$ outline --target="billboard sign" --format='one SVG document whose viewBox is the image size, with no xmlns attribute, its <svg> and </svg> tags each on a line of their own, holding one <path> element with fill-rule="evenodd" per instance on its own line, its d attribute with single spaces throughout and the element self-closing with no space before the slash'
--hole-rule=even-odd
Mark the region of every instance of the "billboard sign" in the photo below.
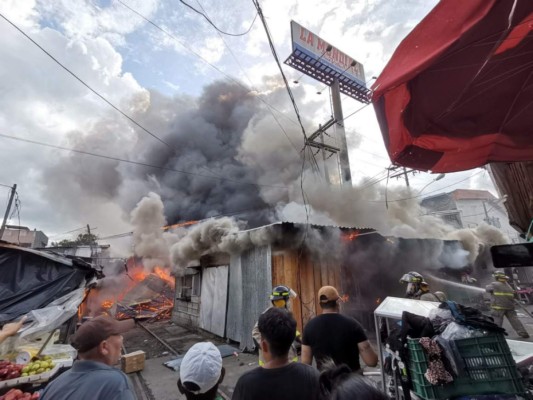
<svg viewBox="0 0 533 400">
<path fill-rule="evenodd" d="M 365 82 L 364 68 L 363 65 L 328 43 L 317 35 L 311 32 L 294 21 L 291 21 L 291 31 L 293 52 L 299 51 L 327 65 L 338 72 L 352 80 L 353 80 L 366 87 Z M 327 51 L 328 46 L 331 46 L 331 50 Z"/>
</svg>

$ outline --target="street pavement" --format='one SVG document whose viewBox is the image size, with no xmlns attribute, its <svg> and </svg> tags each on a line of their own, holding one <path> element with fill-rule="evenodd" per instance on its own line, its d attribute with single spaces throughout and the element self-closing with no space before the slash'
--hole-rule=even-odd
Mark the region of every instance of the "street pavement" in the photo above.
<svg viewBox="0 0 533 400">
<path fill-rule="evenodd" d="M 177 357 L 168 355 L 161 357 L 146 360 L 144 370 L 139 373 L 128 374 L 134 383 L 139 400 L 157 399 L 158 400 L 185 400 L 185 396 L 181 395 L 177 387 L 177 382 L 179 377 L 179 373 L 170 369 L 163 365 L 164 362 L 172 360 Z M 219 387 L 222 396 L 230 400 L 237 381 L 242 374 L 258 366 L 256 355 L 241 353 L 238 357 L 230 356 L 223 359 L 223 365 L 225 369 L 225 375 L 223 383 Z"/>
</svg>

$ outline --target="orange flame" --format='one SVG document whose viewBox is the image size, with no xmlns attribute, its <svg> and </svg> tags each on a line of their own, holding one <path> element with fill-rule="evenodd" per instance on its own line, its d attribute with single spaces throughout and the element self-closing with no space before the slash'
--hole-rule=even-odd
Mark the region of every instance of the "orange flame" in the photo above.
<svg viewBox="0 0 533 400">
<path fill-rule="evenodd" d="M 175 280 L 170 274 L 170 273 L 169 269 L 165 269 L 161 267 L 157 266 L 156 266 L 153 273 L 159 277 L 161 279 L 165 281 L 173 288 L 175 287 Z"/>
<path fill-rule="evenodd" d="M 106 310 L 111 308 L 113 305 L 113 300 L 107 299 L 101 303 L 101 307 Z"/>
<path fill-rule="evenodd" d="M 188 221 L 181 223 L 170 225 L 168 225 L 161 228 L 166 231 L 172 229 L 180 227 L 188 226 L 193 225 L 198 223 L 200 221 L 194 220 L 190 220 L 192 221 Z"/>
<path fill-rule="evenodd" d="M 379 304 L 381 303 L 381 299 L 379 296 L 376 300 L 376 304 L 380 305 Z"/>
<path fill-rule="evenodd" d="M 356 240 L 359 235 L 359 232 L 355 231 L 353 232 L 347 233 L 343 235 L 343 240 L 347 241 L 348 242 Z"/>
</svg>

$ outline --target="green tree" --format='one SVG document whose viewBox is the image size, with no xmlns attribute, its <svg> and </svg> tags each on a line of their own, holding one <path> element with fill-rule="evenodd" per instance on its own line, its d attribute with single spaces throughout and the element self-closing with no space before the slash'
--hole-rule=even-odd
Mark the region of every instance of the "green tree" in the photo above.
<svg viewBox="0 0 533 400">
<path fill-rule="evenodd" d="M 64 239 L 59 242 L 53 242 L 52 245 L 54 247 L 74 247 L 82 245 L 96 245 L 97 243 L 98 236 L 93 234 L 83 233 L 79 234 L 75 240 Z"/>
</svg>

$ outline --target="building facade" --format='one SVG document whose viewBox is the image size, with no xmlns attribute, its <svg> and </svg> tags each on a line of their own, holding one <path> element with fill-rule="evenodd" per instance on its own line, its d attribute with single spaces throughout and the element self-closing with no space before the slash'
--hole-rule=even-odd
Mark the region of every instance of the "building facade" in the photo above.
<svg viewBox="0 0 533 400">
<path fill-rule="evenodd" d="M 2 236 L 1 240 L 27 248 L 41 248 L 46 247 L 48 241 L 48 237 L 41 231 L 34 230 L 30 230 L 28 227 L 11 225 L 7 225 L 5 230 Z"/>
<path fill-rule="evenodd" d="M 482 190 L 458 189 L 452 192 L 440 194 L 424 198 L 420 204 L 428 211 L 428 214 L 438 216 L 446 222 L 458 229 L 467 228 L 475 228 L 484 223 L 495 227 L 499 229 L 508 236 L 512 243 L 517 243 L 521 241 L 519 234 L 509 223 L 509 218 L 503 203 L 503 199 L 498 199 L 488 191 Z"/>
</svg>

